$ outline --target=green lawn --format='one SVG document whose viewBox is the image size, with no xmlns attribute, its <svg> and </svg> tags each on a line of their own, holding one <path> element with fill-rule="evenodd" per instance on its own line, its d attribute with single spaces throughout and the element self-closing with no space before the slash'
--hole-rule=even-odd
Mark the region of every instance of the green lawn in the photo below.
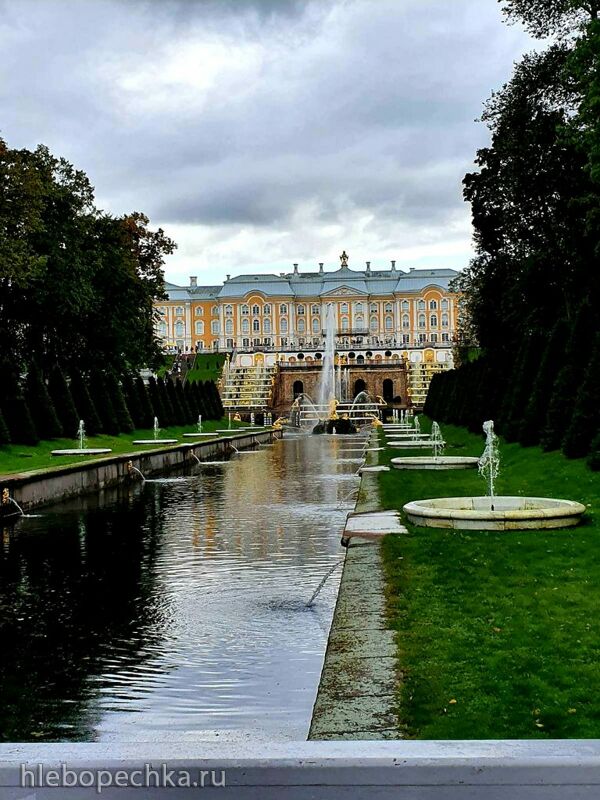
<svg viewBox="0 0 600 800">
<path fill-rule="evenodd" d="M 57 439 L 49 441 L 43 441 L 34 446 L 16 445 L 0 446 L 0 475 L 4 475 L 49 468 L 59 468 L 68 464 L 98 459 L 104 456 L 63 456 L 57 457 L 50 454 L 52 449 L 67 449 L 77 447 L 75 439 Z M 117 437 L 101 435 L 87 438 L 87 447 L 111 448 L 114 454 L 139 452 L 149 448 L 132 444 L 134 439 L 153 439 L 153 430 L 137 430 L 132 433 L 118 435 Z M 191 426 L 163 428 L 160 433 L 160 438 L 176 438 L 189 443 L 195 441 L 181 438 L 184 432 L 196 432 L 196 426 Z M 227 418 L 219 421 L 207 421 L 202 424 L 203 432 L 210 432 L 219 429 L 225 429 L 228 425 Z M 239 428 L 246 428 L 248 424 L 231 422 L 232 432 Z"/>
<path fill-rule="evenodd" d="M 193 382 L 211 380 L 216 382 L 220 379 L 225 359 L 225 354 L 212 353 L 198 353 L 195 358 L 194 364 L 187 374 L 186 379 Z"/>
<path fill-rule="evenodd" d="M 577 500 L 590 506 L 585 523 L 573 530 L 533 532 L 455 532 L 411 527 L 408 536 L 387 537 L 383 547 L 390 621 L 397 634 L 399 665 L 404 677 L 397 694 L 403 735 L 419 739 L 542 738 L 600 737 L 600 530 L 600 480 L 580 461 L 569 461 L 558 453 L 542 453 L 540 449 L 501 444 L 502 464 L 497 493 L 538 495 Z M 380 474 L 380 488 L 383 507 L 400 509 L 408 500 L 485 493 L 485 485 L 476 470 L 461 472 L 393 472 Z M 442 426 L 450 454 L 480 455 L 484 445 L 482 437 L 451 426 Z M 386 463 L 401 451 L 386 449 L 380 463 Z"/>
</svg>

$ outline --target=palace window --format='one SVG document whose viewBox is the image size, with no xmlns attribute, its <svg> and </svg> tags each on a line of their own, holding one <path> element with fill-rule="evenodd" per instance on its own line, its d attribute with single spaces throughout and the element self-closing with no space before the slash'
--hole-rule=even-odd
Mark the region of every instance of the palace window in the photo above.
<svg viewBox="0 0 600 800">
<path fill-rule="evenodd" d="M 241 324 L 241 330 L 242 334 L 249 334 L 250 330 L 250 324 L 249 320 L 245 318 L 246 319 L 242 319 Z"/>
<path fill-rule="evenodd" d="M 418 319 L 418 327 L 421 328 L 425 328 L 426 326 L 426 318 L 425 314 L 419 314 Z"/>
<path fill-rule="evenodd" d="M 393 311 L 393 304 L 391 303 L 386 303 L 385 308 L 385 313 L 392 313 Z"/>
<path fill-rule="evenodd" d="M 248 338 L 244 338 L 242 341 L 242 347 L 245 348 L 249 348 L 250 344 L 250 339 Z"/>
<path fill-rule="evenodd" d="M 167 325 L 165 322 L 161 322 L 158 326 L 158 330 L 160 335 L 164 337 L 166 337 L 167 333 Z"/>
<path fill-rule="evenodd" d="M 371 317 L 370 322 L 370 329 L 373 333 L 377 331 L 379 326 L 377 317 Z"/>
<path fill-rule="evenodd" d="M 159 315 L 164 316 L 166 313 L 166 311 L 164 307 L 158 307 L 156 310 Z"/>
<path fill-rule="evenodd" d="M 364 318 L 361 314 L 355 318 L 355 328 L 360 329 L 364 328 Z"/>
<path fill-rule="evenodd" d="M 268 334 L 272 333 L 271 332 L 271 320 L 268 318 L 266 318 L 263 323 L 263 333 Z"/>
<path fill-rule="evenodd" d="M 432 311 L 436 311 L 438 307 L 437 301 L 435 300 L 431 300 L 429 303 L 429 309 Z"/>
<path fill-rule="evenodd" d="M 349 310 L 349 308 L 348 303 L 345 303 L 345 302 L 341 304 L 340 308 L 340 312 L 343 314 L 347 314 Z"/>
<path fill-rule="evenodd" d="M 219 312 L 219 308 L 217 305 L 213 305 L 211 311 L 213 316 L 218 316 Z"/>
<path fill-rule="evenodd" d="M 280 320 L 280 332 L 285 335 L 288 331 L 288 323 L 287 319 L 284 318 Z"/>
<path fill-rule="evenodd" d="M 357 303 L 355 307 L 355 313 L 358 314 L 363 314 L 364 312 L 364 310 L 363 303 Z"/>
<path fill-rule="evenodd" d="M 270 304 L 265 304 L 263 308 L 263 313 L 266 315 L 270 315 L 272 312 L 272 308 Z"/>
<path fill-rule="evenodd" d="M 313 333 L 319 333 L 321 329 L 321 324 L 319 318 L 315 317 L 314 317 L 312 321 L 312 329 Z"/>
<path fill-rule="evenodd" d="M 405 344 L 410 344 L 410 334 L 403 334 L 402 337 L 402 343 Z"/>
<path fill-rule="evenodd" d="M 437 343 L 438 341 L 438 334 L 436 333 L 432 333 L 430 337 L 432 343 Z"/>
<path fill-rule="evenodd" d="M 405 300 L 402 303 L 402 311 L 405 312 L 409 312 L 410 308 L 410 304 L 409 301 Z"/>
<path fill-rule="evenodd" d="M 426 336 L 424 333 L 420 333 L 418 338 L 419 344 L 424 344 L 426 340 Z"/>
<path fill-rule="evenodd" d="M 286 304 L 281 304 L 279 307 L 279 311 L 281 315 L 284 315 L 288 313 L 288 308 Z"/>
<path fill-rule="evenodd" d="M 226 305 L 224 309 L 226 317 L 227 316 L 232 316 L 233 314 L 233 306 L 229 304 L 227 305 Z"/>
<path fill-rule="evenodd" d="M 304 315 L 305 313 L 305 307 L 304 305 L 301 305 L 297 306 L 297 314 L 300 315 Z"/>
<path fill-rule="evenodd" d="M 225 333 L 229 335 L 233 334 L 233 320 L 229 318 L 225 320 Z"/>
<path fill-rule="evenodd" d="M 315 304 L 311 306 L 311 311 L 313 315 L 317 315 L 320 314 L 320 309 L 319 305 Z"/>
<path fill-rule="evenodd" d="M 298 333 L 305 333 L 305 320 L 300 318 L 297 322 L 297 329 Z"/>
<path fill-rule="evenodd" d="M 220 332 L 220 324 L 218 320 L 213 320 L 211 323 L 211 330 L 212 334 L 219 334 Z"/>
<path fill-rule="evenodd" d="M 393 329 L 393 319 L 390 315 L 385 318 L 385 330 L 388 331 L 392 331 Z"/>
<path fill-rule="evenodd" d="M 449 342 L 449 334 L 447 333 L 442 333 L 441 338 L 442 338 L 442 342 L 447 343 Z"/>
<path fill-rule="evenodd" d="M 449 327 L 449 316 L 447 313 L 443 313 L 441 319 L 442 323 L 442 327 L 445 328 Z"/>
<path fill-rule="evenodd" d="M 431 314 L 430 319 L 430 328 L 434 328 L 438 327 L 438 318 L 437 314 Z"/>
<path fill-rule="evenodd" d="M 255 316 L 260 314 L 260 309 L 259 305 L 254 304 L 252 308 L 252 314 L 255 315 Z"/>
<path fill-rule="evenodd" d="M 370 306 L 370 312 L 373 313 L 377 313 L 378 311 L 378 304 L 376 303 L 371 303 Z"/>
<path fill-rule="evenodd" d="M 197 335 L 203 335 L 204 333 L 204 322 L 202 321 L 196 321 L 195 326 L 195 331 Z"/>
<path fill-rule="evenodd" d="M 342 332 L 348 332 L 349 330 L 349 321 L 348 317 L 343 317 L 341 320 L 341 326 Z M 347 304 L 344 304 L 346 307 L 347 308 Z"/>
<path fill-rule="evenodd" d="M 183 316 L 184 312 L 183 307 L 182 307 L 179 306 L 175 308 L 175 316 L 179 317 L 182 316 Z"/>
<path fill-rule="evenodd" d="M 252 328 L 253 332 L 260 332 L 260 320 L 258 319 L 254 319 L 252 324 Z"/>
<path fill-rule="evenodd" d="M 196 343 L 196 349 L 198 350 L 202 350 L 204 347 L 203 341 L 199 340 Z"/>
<path fill-rule="evenodd" d="M 448 299 L 443 299 L 441 303 L 441 307 L 443 311 L 445 311 L 449 310 L 449 303 Z"/>
<path fill-rule="evenodd" d="M 424 311 L 426 307 L 425 302 L 425 301 L 421 299 L 421 300 L 418 301 L 417 306 L 418 310 L 420 311 Z"/>
<path fill-rule="evenodd" d="M 184 336 L 184 326 L 183 322 L 177 322 L 175 325 L 175 335 L 176 337 L 180 337 Z"/>
<path fill-rule="evenodd" d="M 249 307 L 247 304 L 243 304 L 241 307 L 241 315 L 244 316 L 248 316 L 249 314 Z"/>
<path fill-rule="evenodd" d="M 404 314 L 402 318 L 402 327 L 406 329 L 406 328 L 410 328 L 410 318 L 408 314 Z"/>
<path fill-rule="evenodd" d="M 204 311 L 202 307 L 201 306 L 197 306 L 195 309 L 195 316 L 202 316 Z"/>
</svg>

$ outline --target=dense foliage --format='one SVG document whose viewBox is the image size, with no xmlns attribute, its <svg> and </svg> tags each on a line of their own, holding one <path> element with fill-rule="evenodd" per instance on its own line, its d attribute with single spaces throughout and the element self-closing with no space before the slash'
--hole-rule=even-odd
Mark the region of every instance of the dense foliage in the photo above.
<svg viewBox="0 0 600 800">
<path fill-rule="evenodd" d="M 496 419 L 498 428 L 508 439 L 530 445 L 540 442 L 547 451 L 561 447 L 571 456 L 588 454 L 598 431 L 598 422 L 591 406 L 597 400 L 595 334 L 600 328 L 600 33 L 600 0 L 500 0 L 508 20 L 522 22 L 535 37 L 552 37 L 549 46 L 523 57 L 509 82 L 486 103 L 483 118 L 491 133 L 490 145 L 477 151 L 476 170 L 464 177 L 464 195 L 472 210 L 477 255 L 458 281 L 464 312 L 459 339 L 463 355 L 469 345 L 479 347 L 479 359 L 461 366 L 453 373 L 434 378 L 425 409 L 437 419 L 478 427 L 483 417 Z"/>
<path fill-rule="evenodd" d="M 138 375 L 141 367 L 157 368 L 165 360 L 154 332 L 153 301 L 164 297 L 163 260 L 176 246 L 161 230 L 150 230 L 148 217 L 136 212 L 117 218 L 95 208 L 93 188 L 85 174 L 41 145 L 33 151 L 11 148 L 0 138 L 0 445 L 8 442 L 34 444 L 41 438 L 76 437 L 80 419 L 84 420 L 88 434 L 114 434 L 130 432 L 134 426 L 152 427 L 155 416 L 165 425 L 194 423 L 200 413 L 210 420 L 203 403 L 217 389 L 204 387 L 200 396 L 173 385 L 169 395 L 163 383 L 159 398 L 155 384 L 147 388 Z"/>
</svg>

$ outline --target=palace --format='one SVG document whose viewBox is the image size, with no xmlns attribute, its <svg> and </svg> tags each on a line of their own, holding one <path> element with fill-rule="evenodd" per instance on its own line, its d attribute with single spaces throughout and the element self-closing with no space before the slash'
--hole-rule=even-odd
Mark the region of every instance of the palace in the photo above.
<svg viewBox="0 0 600 800">
<path fill-rule="evenodd" d="M 451 269 L 397 269 L 395 260 L 386 270 L 371 269 L 371 261 L 361 270 L 349 269 L 347 254 L 342 253 L 340 268 L 327 272 L 321 262 L 317 271 L 301 271 L 295 263 L 292 272 L 276 274 L 249 274 L 230 277 L 220 286 L 199 286 L 196 277 L 191 277 L 189 286 L 166 285 L 168 300 L 155 303 L 158 316 L 156 331 L 167 347 L 175 347 L 185 352 L 206 350 L 231 353 L 231 366 L 237 368 L 292 366 L 317 368 L 322 355 L 326 311 L 330 303 L 334 305 L 337 320 L 336 347 L 340 363 L 352 366 L 370 364 L 404 365 L 413 372 L 413 401 L 420 400 L 422 378 L 428 386 L 427 375 L 416 375 L 427 366 L 427 373 L 452 367 L 452 345 L 458 321 L 458 295 L 451 290 L 451 282 L 459 273 Z"/>
</svg>

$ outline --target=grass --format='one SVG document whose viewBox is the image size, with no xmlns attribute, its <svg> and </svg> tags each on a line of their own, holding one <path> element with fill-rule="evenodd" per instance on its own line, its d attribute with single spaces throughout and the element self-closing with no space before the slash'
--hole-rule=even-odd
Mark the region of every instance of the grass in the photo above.
<svg viewBox="0 0 600 800">
<path fill-rule="evenodd" d="M 225 354 L 220 354 L 198 353 L 195 358 L 193 367 L 188 371 L 186 379 L 193 382 L 211 380 L 216 382 L 220 379 L 223 366 L 226 357 Z"/>
<path fill-rule="evenodd" d="M 404 737 L 424 739 L 539 738 L 600 738 L 600 639 L 597 622 L 600 605 L 600 482 L 582 461 L 569 461 L 560 454 L 502 443 L 502 471 L 498 481 L 498 494 L 523 494 L 579 500 L 590 507 L 582 526 L 561 531 L 497 532 L 459 532 L 411 527 L 407 536 L 387 537 L 382 546 L 390 621 L 397 634 L 398 659 L 403 679 L 398 691 L 398 708 Z M 409 500 L 485 493 L 485 485 L 476 470 L 452 472 L 393 471 L 379 475 L 383 508 L 400 509 Z M 443 426 L 448 454 L 481 455 L 484 439 L 452 426 Z M 387 448 L 380 463 L 386 463 L 400 451 Z"/>
<path fill-rule="evenodd" d="M 35 447 L 16 444 L 0 447 L 0 475 L 5 475 L 51 468 L 59 468 L 69 464 L 93 460 L 114 455 L 144 451 L 150 448 L 131 444 L 136 439 L 152 439 L 154 434 L 151 430 L 139 430 L 117 436 L 100 435 L 87 437 L 87 446 L 91 448 L 110 448 L 113 452 L 104 456 L 51 456 L 51 450 L 74 448 L 78 446 L 75 439 L 58 439 L 39 442 Z M 179 427 L 175 426 L 161 429 L 160 438 L 177 438 L 183 441 L 182 434 L 186 432 L 195 432 L 197 427 L 191 425 Z M 207 421 L 202 423 L 203 432 L 210 432 L 228 427 L 227 418 L 217 421 Z M 247 424 L 231 422 L 232 431 L 240 428 L 246 428 Z"/>
</svg>

